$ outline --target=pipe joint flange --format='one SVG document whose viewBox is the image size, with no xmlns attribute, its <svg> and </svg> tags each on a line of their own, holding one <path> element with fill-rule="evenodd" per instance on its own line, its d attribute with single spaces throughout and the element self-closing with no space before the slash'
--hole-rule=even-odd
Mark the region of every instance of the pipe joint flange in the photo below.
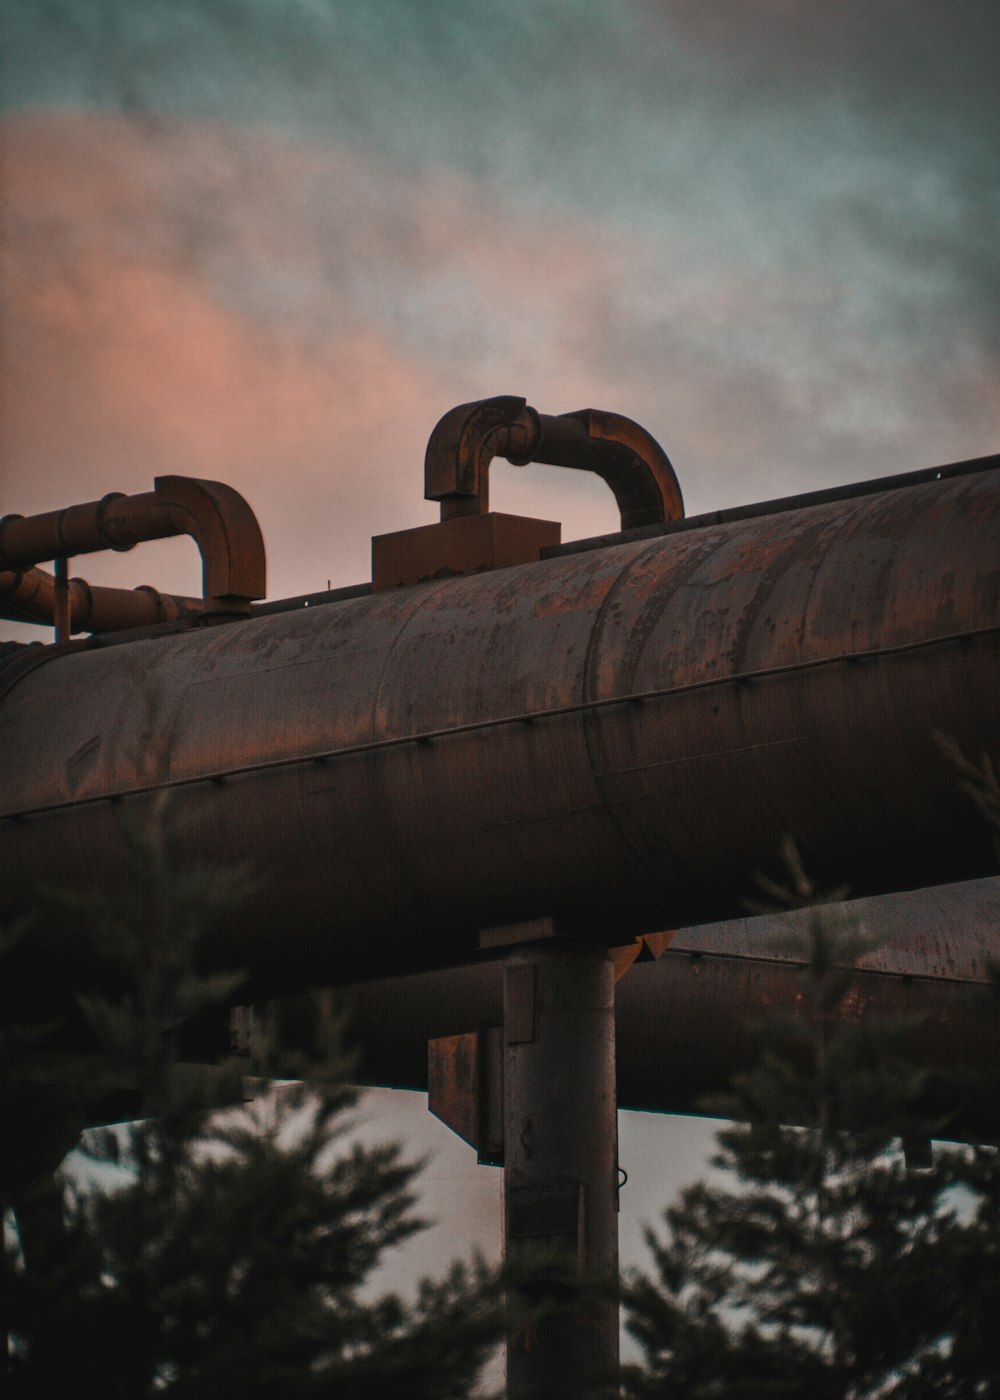
<svg viewBox="0 0 1000 1400">
<path fill-rule="evenodd" d="M 111 510 L 114 503 L 126 499 L 125 493 L 114 491 L 105 494 L 97 504 L 97 523 L 99 532 L 111 550 L 117 552 L 127 552 L 134 548 L 138 541 L 126 527 L 120 517 L 116 519 Z"/>
<path fill-rule="evenodd" d="M 542 417 L 531 405 L 526 405 L 520 418 L 509 426 L 506 450 L 500 453 L 512 466 L 523 467 L 531 463 L 543 437 Z"/>
</svg>

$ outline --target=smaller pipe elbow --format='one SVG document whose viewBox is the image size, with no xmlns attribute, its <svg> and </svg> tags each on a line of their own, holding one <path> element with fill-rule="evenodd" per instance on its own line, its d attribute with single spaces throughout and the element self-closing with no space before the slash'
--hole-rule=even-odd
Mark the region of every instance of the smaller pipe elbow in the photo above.
<svg viewBox="0 0 1000 1400">
<path fill-rule="evenodd" d="M 129 497 L 106 498 L 101 520 L 103 531 L 116 548 L 128 548 L 140 540 L 186 535 L 195 541 L 203 560 L 203 593 L 206 598 L 246 602 L 266 596 L 266 556 L 262 534 L 252 509 L 240 494 L 223 483 L 180 476 L 156 477 L 153 492 Z"/>
<path fill-rule="evenodd" d="M 542 415 L 517 396 L 501 396 L 455 407 L 441 418 L 429 438 L 425 459 L 425 498 L 440 501 L 442 519 L 488 512 L 488 469 L 493 457 L 503 457 L 517 466 L 535 462 L 594 472 L 609 485 L 618 503 L 622 530 L 683 518 L 683 501 L 677 477 L 665 452 L 648 432 L 630 419 L 603 410 L 586 409 L 558 416 Z"/>
</svg>

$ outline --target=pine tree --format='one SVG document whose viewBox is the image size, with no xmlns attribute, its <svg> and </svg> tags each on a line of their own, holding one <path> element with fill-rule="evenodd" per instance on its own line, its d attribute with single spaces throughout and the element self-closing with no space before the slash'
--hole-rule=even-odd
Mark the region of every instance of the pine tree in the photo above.
<svg viewBox="0 0 1000 1400">
<path fill-rule="evenodd" d="M 1000 1395 L 1000 1330 L 995 1323 L 1000 1286 L 1000 1158 L 995 1147 L 935 1143 L 932 1158 L 916 1168 L 903 1149 L 948 1133 L 948 1113 L 931 1115 L 929 1078 L 898 1051 L 903 1026 L 865 1019 L 858 1023 L 840 1015 L 852 965 L 865 945 L 834 909 L 815 906 L 806 938 L 802 1014 L 768 1023 L 761 1061 L 735 1080 L 733 1093 L 710 1107 L 735 1121 L 718 1133 L 717 1179 L 692 1185 L 666 1212 L 663 1233 L 647 1232 L 656 1273 L 632 1276 L 624 1288 L 629 1330 L 642 1348 L 643 1363 L 626 1369 L 625 1392 L 633 1400 L 657 1396 L 701 1400 L 718 1397 L 808 1396 L 813 1400 L 903 1400 Z M 815 893 L 793 856 L 794 893 L 800 904 L 815 904 Z M 959 1076 L 950 1087 L 953 1106 L 974 1086 Z"/>
<path fill-rule="evenodd" d="M 19 1165 L 16 1233 L 8 1223 L 0 1311 L 8 1342 L 0 1363 L 3 1395 L 33 1397 L 95 1393 L 130 1400 L 162 1395 L 180 1400 L 329 1396 L 368 1400 L 392 1393 L 430 1399 L 466 1396 L 503 1331 L 498 1282 L 481 1262 L 455 1266 L 438 1282 L 423 1281 L 413 1302 L 390 1293 L 373 1298 L 365 1282 L 385 1253 L 420 1229 L 412 1192 L 416 1171 L 394 1145 L 363 1147 L 342 1142 L 354 1099 L 338 1016 L 320 999 L 309 1050 L 285 1050 L 271 1027 L 257 1027 L 255 1094 L 244 1102 L 242 1066 L 196 1067 L 180 1062 L 177 1033 L 193 1017 L 232 995 L 238 977 L 197 971 L 198 948 L 208 922 L 248 889 L 247 872 L 178 868 L 171 855 L 169 815 L 161 802 L 141 828 L 125 829 L 130 880 L 113 900 L 62 899 L 67 919 L 89 925 L 120 991 L 79 996 L 79 1008 L 101 1052 L 97 1073 L 109 1087 L 127 1080 L 143 1117 L 129 1124 L 84 1135 L 100 1184 L 64 1183 L 54 1192 L 48 1162 L 40 1157 L 31 1183 Z M 45 1100 L 37 1086 L 24 1118 L 66 1111 L 62 1097 Z M 8 1141 L 20 1128 L 7 1112 Z"/>
</svg>

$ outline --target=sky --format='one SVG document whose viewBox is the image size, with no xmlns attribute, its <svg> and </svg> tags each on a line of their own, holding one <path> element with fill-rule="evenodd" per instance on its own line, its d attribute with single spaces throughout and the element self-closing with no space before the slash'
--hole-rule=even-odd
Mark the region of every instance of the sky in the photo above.
<svg viewBox="0 0 1000 1400">
<path fill-rule="evenodd" d="M 366 580 L 371 535 L 435 519 L 422 497 L 422 450 L 437 418 L 456 402 L 514 392 L 549 414 L 594 405 L 636 418 L 671 455 L 690 513 L 983 454 L 998 447 L 1000 145 L 995 77 L 1000 12 L 990 0 L 849 0 L 837 5 L 791 0 L 420 0 L 9 0 L 5 10 L 2 440 L 4 510 L 24 513 L 148 486 L 160 471 L 227 480 L 256 508 L 269 549 L 271 597 Z M 554 469 L 494 466 L 493 508 L 562 520 L 566 539 L 615 528 L 614 500 L 600 481 Z M 196 592 L 198 560 L 186 542 L 75 566 L 85 577 Z"/>
<path fill-rule="evenodd" d="M 369 579 L 371 536 L 437 518 L 422 496 L 423 447 L 435 422 L 453 404 L 502 393 L 522 395 L 545 414 L 596 406 L 633 417 L 661 442 L 678 472 L 689 514 L 1000 451 L 1000 111 L 1000 6 L 981 0 L 419 0 L 6 0 L 3 27 L 0 511 L 27 514 L 119 492 L 147 491 L 159 472 L 209 477 L 237 487 L 256 510 L 268 547 L 271 598 Z M 599 480 L 551 469 L 493 464 L 492 508 L 563 521 L 564 539 L 615 529 L 614 499 Z M 96 581 L 197 593 L 200 566 L 188 540 L 76 561 L 73 572 Z M 657 1183 L 675 1180 L 690 1139 L 636 1128 Z M 489 1216 L 481 1184 L 468 1213 Z M 38 635 L 0 623 L 0 638 Z"/>
</svg>

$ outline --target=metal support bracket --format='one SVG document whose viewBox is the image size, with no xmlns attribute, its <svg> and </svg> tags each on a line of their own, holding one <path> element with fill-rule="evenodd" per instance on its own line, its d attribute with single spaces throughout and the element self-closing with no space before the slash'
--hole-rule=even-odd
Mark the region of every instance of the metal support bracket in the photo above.
<svg viewBox="0 0 1000 1400">
<path fill-rule="evenodd" d="M 430 1111 L 477 1151 L 477 1159 L 480 1165 L 502 1166 L 504 1158 L 503 1125 L 503 1048 L 501 1027 L 488 1027 L 469 1033 L 433 1039 L 428 1042 L 428 1106 Z"/>
</svg>

